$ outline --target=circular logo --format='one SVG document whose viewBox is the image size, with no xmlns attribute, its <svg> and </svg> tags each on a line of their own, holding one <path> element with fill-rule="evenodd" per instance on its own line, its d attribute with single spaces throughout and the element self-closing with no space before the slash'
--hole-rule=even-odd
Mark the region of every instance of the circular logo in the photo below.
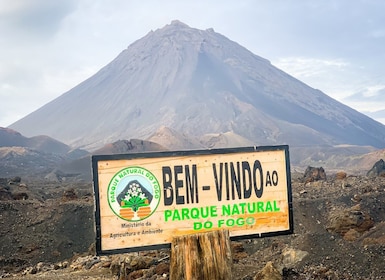
<svg viewBox="0 0 385 280">
<path fill-rule="evenodd" d="M 159 204 L 161 192 L 159 183 L 156 177 L 151 172 L 144 168 L 135 166 L 132 166 L 121 170 L 113 176 L 108 186 L 108 202 L 111 209 L 117 216 L 127 221 L 139 221 L 147 218 L 155 211 Z"/>
</svg>

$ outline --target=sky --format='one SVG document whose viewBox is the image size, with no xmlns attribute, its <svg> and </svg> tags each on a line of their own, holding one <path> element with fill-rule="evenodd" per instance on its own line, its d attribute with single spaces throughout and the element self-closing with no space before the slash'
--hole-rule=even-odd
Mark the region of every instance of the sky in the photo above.
<svg viewBox="0 0 385 280">
<path fill-rule="evenodd" d="M 385 1 L 381 0 L 230 0 L 144 0 L 0 0 L 0 127 L 5 127 L 43 106 L 88 78 L 114 59 L 120 52 L 152 30 L 160 29 L 174 20 L 180 20 L 191 27 L 204 30 L 210 28 L 243 46 L 255 54 L 269 60 L 272 64 L 296 78 L 360 112 L 370 115 L 385 124 L 385 15 Z"/>
</svg>

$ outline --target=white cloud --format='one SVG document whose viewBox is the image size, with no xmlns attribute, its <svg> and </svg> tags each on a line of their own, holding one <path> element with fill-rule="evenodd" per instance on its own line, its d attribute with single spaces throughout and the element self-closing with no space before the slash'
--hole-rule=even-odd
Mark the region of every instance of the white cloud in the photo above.
<svg viewBox="0 0 385 280">
<path fill-rule="evenodd" d="M 325 59 L 306 57 L 289 57 L 285 58 L 282 58 L 272 62 L 272 64 L 312 87 L 319 89 L 325 93 L 339 100 L 351 94 L 351 90 L 354 86 L 351 87 L 345 82 L 351 78 L 352 73 L 349 73 L 350 64 L 342 59 Z"/>
<path fill-rule="evenodd" d="M 362 93 L 363 97 L 369 98 L 376 97 L 382 98 L 385 102 L 385 94 L 384 96 L 385 90 L 385 84 L 379 84 L 381 85 L 368 86 L 364 92 Z"/>
<path fill-rule="evenodd" d="M 0 30 L 2 33 L 7 35 L 7 41 L 14 41 L 22 44 L 23 43 L 27 45 L 48 39 L 53 36 L 59 31 L 61 22 L 76 8 L 76 0 L 57 1 L 35 0 L 14 0 L 12 1 L 2 1 L 0 5 Z"/>
<path fill-rule="evenodd" d="M 376 29 L 374 30 L 373 30 L 369 32 L 369 36 L 377 39 L 378 38 L 384 38 L 385 36 L 385 29 Z"/>
<path fill-rule="evenodd" d="M 288 57 L 282 58 L 271 62 L 279 68 L 287 72 L 300 79 L 306 78 L 310 78 L 319 77 L 319 75 L 324 75 L 333 71 L 333 72 L 340 71 L 344 71 L 345 68 L 349 66 L 349 64 L 341 59 L 322 59 L 302 57 Z"/>
<path fill-rule="evenodd" d="M 373 84 L 372 85 L 373 81 L 368 81 L 367 85 L 363 88 L 356 92 L 343 99 L 346 104 L 350 104 L 356 108 L 360 108 L 360 111 L 369 112 L 374 112 L 385 109 L 385 84 L 383 83 Z"/>
<path fill-rule="evenodd" d="M 378 78 L 377 74 L 372 75 L 366 72 L 361 68 L 347 61 L 340 59 L 324 59 L 301 57 L 290 57 L 280 59 L 272 62 L 274 65 L 312 87 L 319 89 L 328 95 L 341 102 L 361 112 L 374 112 L 385 108 L 385 78 L 381 77 L 379 82 L 377 83 Z"/>
</svg>

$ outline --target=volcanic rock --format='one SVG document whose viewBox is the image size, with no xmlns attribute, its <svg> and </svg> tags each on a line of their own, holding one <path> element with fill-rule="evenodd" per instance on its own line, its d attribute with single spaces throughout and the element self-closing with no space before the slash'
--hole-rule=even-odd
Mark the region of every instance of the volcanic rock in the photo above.
<svg viewBox="0 0 385 280">
<path fill-rule="evenodd" d="M 385 177 L 385 163 L 383 159 L 381 159 L 377 161 L 371 169 L 367 172 L 367 176 L 370 177 L 380 176 Z"/>
<path fill-rule="evenodd" d="M 268 262 L 265 266 L 254 278 L 254 280 L 282 280 L 282 276 L 279 272 L 274 266 L 272 262 Z"/>
<path fill-rule="evenodd" d="M 324 167 L 314 167 L 308 166 L 304 173 L 303 180 L 305 183 L 317 181 L 322 180 L 326 180 L 326 174 L 324 169 L 322 168 Z"/>
<path fill-rule="evenodd" d="M 346 240 L 355 240 L 360 237 L 362 233 L 367 231 L 374 226 L 374 222 L 372 218 L 366 213 L 362 211 L 359 204 L 348 209 L 339 210 L 335 210 L 330 216 L 330 224 L 328 230 L 341 234 Z"/>
</svg>

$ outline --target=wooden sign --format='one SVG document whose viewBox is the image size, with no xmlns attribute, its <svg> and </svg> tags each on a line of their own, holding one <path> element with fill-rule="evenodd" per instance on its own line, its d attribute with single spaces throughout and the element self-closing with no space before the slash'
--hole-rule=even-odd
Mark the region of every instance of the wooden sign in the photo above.
<svg viewBox="0 0 385 280">
<path fill-rule="evenodd" d="M 224 229 L 229 230 L 231 240 L 293 233 L 291 186 L 288 145 L 278 146 L 207 150 L 201 150 L 114 155 L 97 155 L 92 157 L 95 196 L 96 200 L 96 230 L 97 240 L 96 245 L 97 253 L 118 253 L 169 247 L 173 237 Z"/>
</svg>

